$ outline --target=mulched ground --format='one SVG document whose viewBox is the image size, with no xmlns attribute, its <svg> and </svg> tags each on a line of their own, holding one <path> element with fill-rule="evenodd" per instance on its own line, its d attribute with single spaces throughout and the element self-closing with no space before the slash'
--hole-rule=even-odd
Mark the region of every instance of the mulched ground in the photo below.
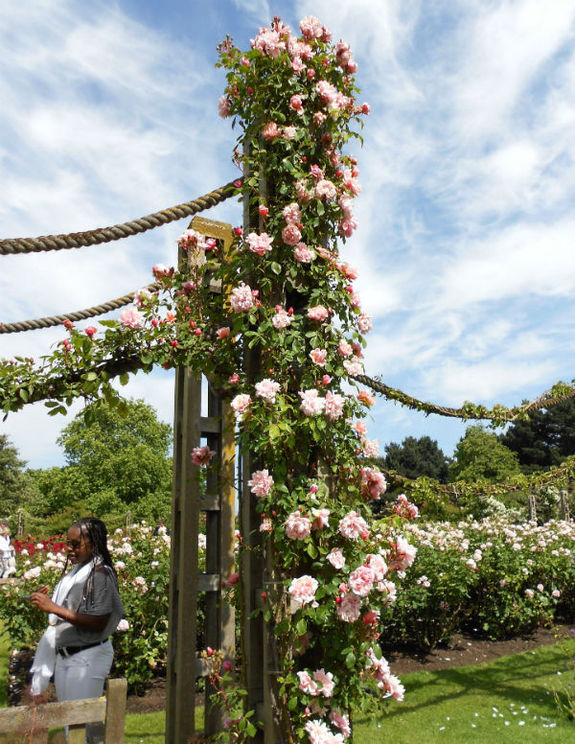
<svg viewBox="0 0 575 744">
<path fill-rule="evenodd" d="M 449 644 L 424 655 L 410 653 L 406 651 L 387 651 L 385 655 L 389 662 L 393 673 L 399 675 L 420 671 L 434 671 L 490 661 L 500 657 L 511 655 L 543 646 L 550 645 L 567 635 L 571 626 L 558 626 L 548 629 L 543 628 L 529 636 L 501 641 L 491 641 L 481 640 L 469 635 L 454 634 Z M 165 681 L 161 679 L 155 681 L 143 696 L 128 696 L 127 713 L 145 713 L 165 710 Z"/>
</svg>

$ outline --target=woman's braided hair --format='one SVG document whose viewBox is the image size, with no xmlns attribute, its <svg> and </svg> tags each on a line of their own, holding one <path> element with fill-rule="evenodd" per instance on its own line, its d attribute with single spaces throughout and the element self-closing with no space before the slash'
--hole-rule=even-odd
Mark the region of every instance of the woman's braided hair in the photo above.
<svg viewBox="0 0 575 744">
<path fill-rule="evenodd" d="M 85 584 L 84 599 L 87 604 L 93 604 L 94 598 L 94 574 L 99 566 L 106 566 L 116 582 L 117 586 L 117 575 L 107 545 L 107 529 L 105 524 L 102 520 L 92 517 L 87 517 L 76 520 L 71 526 L 79 529 L 81 535 L 89 540 L 93 550 L 92 561 L 92 567 Z"/>
</svg>

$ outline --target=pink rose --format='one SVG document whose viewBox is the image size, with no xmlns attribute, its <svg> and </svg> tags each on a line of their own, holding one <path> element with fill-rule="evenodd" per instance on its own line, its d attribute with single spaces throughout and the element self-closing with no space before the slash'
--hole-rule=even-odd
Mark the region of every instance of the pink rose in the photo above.
<svg viewBox="0 0 575 744">
<path fill-rule="evenodd" d="M 207 466 L 215 455 L 215 451 L 210 450 L 208 446 L 205 445 L 200 447 L 195 447 L 192 451 L 192 461 L 194 465 L 199 466 Z"/>
<path fill-rule="evenodd" d="M 273 238 L 266 233 L 258 234 L 254 232 L 250 232 L 245 239 L 248 244 L 249 250 L 257 255 L 262 256 L 267 252 L 271 251 L 272 249 L 271 243 L 273 242 Z"/>
<path fill-rule="evenodd" d="M 162 264 L 157 264 L 152 267 L 152 272 L 157 279 L 158 279 L 170 276 L 173 272 L 173 268 L 169 268 Z"/>
<path fill-rule="evenodd" d="M 224 118 L 228 117 L 230 112 L 231 107 L 231 103 L 228 97 L 222 94 L 218 102 L 218 113 L 220 117 Z"/>
<path fill-rule="evenodd" d="M 288 313 L 285 309 L 280 306 L 276 306 L 276 314 L 272 318 L 272 325 L 277 329 L 282 329 L 287 327 L 291 324 L 293 320 L 293 316 Z"/>
<path fill-rule="evenodd" d="M 333 697 L 334 687 L 333 674 L 330 672 L 326 672 L 323 668 L 314 672 L 313 677 L 314 681 L 319 685 L 319 693 L 325 697 Z"/>
<path fill-rule="evenodd" d="M 311 249 L 307 247 L 305 243 L 301 242 L 295 246 L 294 251 L 294 255 L 295 259 L 301 263 L 308 263 L 312 262 L 315 258 L 315 252 Z"/>
<path fill-rule="evenodd" d="M 345 402 L 345 399 L 342 395 L 328 391 L 325 397 L 325 413 L 328 419 L 332 421 L 338 419 L 342 416 Z"/>
<path fill-rule="evenodd" d="M 302 400 L 300 408 L 306 416 L 311 416 L 320 414 L 323 410 L 325 405 L 325 399 L 320 397 L 318 391 L 315 389 L 309 389 L 304 391 L 300 391 L 299 394 Z"/>
<path fill-rule="evenodd" d="M 291 96 L 289 103 L 290 108 L 300 114 L 303 113 L 303 104 L 302 99 L 300 95 L 295 94 Z"/>
<path fill-rule="evenodd" d="M 315 600 L 315 594 L 319 585 L 318 581 L 314 578 L 308 575 L 304 575 L 293 579 L 288 589 L 288 592 L 293 600 L 303 605 L 311 603 Z"/>
<path fill-rule="evenodd" d="M 365 314 L 361 314 L 357 320 L 357 324 L 359 329 L 362 333 L 368 333 L 372 328 L 372 322 L 370 317 Z"/>
<path fill-rule="evenodd" d="M 358 400 L 366 406 L 370 407 L 375 404 L 375 398 L 369 391 L 365 390 L 360 390 L 357 394 Z"/>
<path fill-rule="evenodd" d="M 363 565 L 360 566 L 351 573 L 349 577 L 349 585 L 353 593 L 361 597 L 368 596 L 373 588 L 374 582 L 374 572 L 371 567 Z"/>
<path fill-rule="evenodd" d="M 329 714 L 329 719 L 334 726 L 335 726 L 340 730 L 344 738 L 348 738 L 352 732 L 350 721 L 348 716 L 340 713 L 337 709 L 332 709 Z"/>
<path fill-rule="evenodd" d="M 222 327 L 216 330 L 216 337 L 220 340 L 222 340 L 229 337 L 230 333 L 230 328 L 228 327 Z"/>
<path fill-rule="evenodd" d="M 274 484 L 273 478 L 269 473 L 267 469 L 253 472 L 250 479 L 247 484 L 250 488 L 250 491 L 258 498 L 263 498 L 269 495 Z"/>
<path fill-rule="evenodd" d="M 340 570 L 345 564 L 345 558 L 341 550 L 337 548 L 333 548 L 330 552 L 326 557 L 328 561 L 336 570 Z"/>
<path fill-rule="evenodd" d="M 250 310 L 253 306 L 253 296 L 251 288 L 247 285 L 242 283 L 237 287 L 233 287 L 230 298 L 230 304 L 234 312 L 244 312 Z"/>
<path fill-rule="evenodd" d="M 236 415 L 240 415 L 245 413 L 249 407 L 251 403 L 251 397 L 247 394 L 237 394 L 233 399 L 230 404 Z"/>
<path fill-rule="evenodd" d="M 389 570 L 395 570 L 400 571 L 405 570 L 413 564 L 417 552 L 417 548 L 409 543 L 403 536 L 398 536 L 395 541 L 390 547 L 388 559 Z"/>
<path fill-rule="evenodd" d="M 91 338 L 97 333 L 97 328 L 93 326 L 87 326 L 85 330 L 86 335 Z"/>
<path fill-rule="evenodd" d="M 252 48 L 259 51 L 266 56 L 273 58 L 277 58 L 282 51 L 286 48 L 286 44 L 278 31 L 270 28 L 261 28 L 255 39 L 250 40 Z"/>
<path fill-rule="evenodd" d="M 340 234 L 347 238 L 351 237 L 353 233 L 358 227 L 358 222 L 356 218 L 350 216 L 343 219 L 339 221 L 338 226 Z"/>
<path fill-rule="evenodd" d="M 279 126 L 274 122 L 269 122 L 262 128 L 262 135 L 266 140 L 270 141 L 281 136 L 281 130 Z"/>
<path fill-rule="evenodd" d="M 283 127 L 283 138 L 288 141 L 292 141 L 296 137 L 297 131 L 296 127 L 291 125 L 290 125 Z"/>
<path fill-rule="evenodd" d="M 309 352 L 309 356 L 315 364 L 321 367 L 325 366 L 327 355 L 327 350 L 323 349 L 316 348 Z"/>
<path fill-rule="evenodd" d="M 282 231 L 282 239 L 284 243 L 291 246 L 295 246 L 297 244 L 301 241 L 301 233 L 298 227 L 295 224 L 291 223 L 285 226 Z"/>
<path fill-rule="evenodd" d="M 301 19 L 299 26 L 304 37 L 308 39 L 320 39 L 323 35 L 324 29 L 320 21 L 314 16 L 308 15 Z"/>
<path fill-rule="evenodd" d="M 315 194 L 317 199 L 327 201 L 332 201 L 336 199 L 337 193 L 336 188 L 332 182 L 328 180 L 323 179 L 319 180 L 315 188 Z"/>
<path fill-rule="evenodd" d="M 352 376 L 356 376 L 362 374 L 363 370 L 363 366 L 357 359 L 354 355 L 351 360 L 344 360 L 343 365 L 348 375 Z"/>
<path fill-rule="evenodd" d="M 344 622 L 352 623 L 358 620 L 360 616 L 362 601 L 360 597 L 352 593 L 344 595 L 341 599 L 341 603 L 337 604 L 337 612 L 338 618 Z"/>
<path fill-rule="evenodd" d="M 313 696 L 317 696 L 319 692 L 318 689 L 318 685 L 312 679 L 310 675 L 307 671 L 301 671 L 297 673 L 299 681 L 299 687 L 301 691 L 305 693 Z"/>
<path fill-rule="evenodd" d="M 282 386 L 277 382 L 268 378 L 266 378 L 255 384 L 255 390 L 256 396 L 262 398 L 268 402 L 273 404 L 276 400 L 276 395 Z"/>
<path fill-rule="evenodd" d="M 317 531 L 329 526 L 329 518 L 330 512 L 328 509 L 322 508 L 320 509 L 312 508 L 311 512 L 313 519 L 311 525 L 311 529 Z"/>
<path fill-rule="evenodd" d="M 362 617 L 362 622 L 366 625 L 370 625 L 375 624 L 379 621 L 380 615 L 380 611 L 371 609 L 365 612 Z"/>
<path fill-rule="evenodd" d="M 134 308 L 125 308 L 120 315 L 120 321 L 123 326 L 135 329 L 142 326 L 144 321 L 144 317 Z"/>
<path fill-rule="evenodd" d="M 302 516 L 300 512 L 296 511 L 289 515 L 284 524 L 286 535 L 290 540 L 301 540 L 305 539 L 310 535 L 311 529 L 311 523 L 308 517 Z"/>
<path fill-rule="evenodd" d="M 338 345 L 338 354 L 342 357 L 346 357 L 351 355 L 353 350 L 351 344 L 344 339 L 341 339 Z"/>
<path fill-rule="evenodd" d="M 320 322 L 325 321 L 329 316 L 329 312 L 323 305 L 319 305 L 308 308 L 307 317 L 313 320 Z"/>
<path fill-rule="evenodd" d="M 301 212 L 298 204 L 294 202 L 289 204 L 282 210 L 282 214 L 287 224 L 299 224 L 301 221 Z"/>
<path fill-rule="evenodd" d="M 341 534 L 348 539 L 353 540 L 357 540 L 361 537 L 367 537 L 369 534 L 369 529 L 367 524 L 363 518 L 356 512 L 349 512 L 339 523 L 338 529 Z"/>
</svg>

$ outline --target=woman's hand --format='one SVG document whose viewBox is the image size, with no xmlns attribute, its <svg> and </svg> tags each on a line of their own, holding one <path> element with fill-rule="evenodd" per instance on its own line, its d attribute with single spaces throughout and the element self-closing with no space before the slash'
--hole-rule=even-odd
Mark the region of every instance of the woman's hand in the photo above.
<svg viewBox="0 0 575 744">
<path fill-rule="evenodd" d="M 30 602 L 36 607 L 42 611 L 48 613 L 53 613 L 56 609 L 60 609 L 59 606 L 54 603 L 48 594 L 42 591 L 43 587 L 41 589 L 35 592 L 30 595 Z"/>
</svg>

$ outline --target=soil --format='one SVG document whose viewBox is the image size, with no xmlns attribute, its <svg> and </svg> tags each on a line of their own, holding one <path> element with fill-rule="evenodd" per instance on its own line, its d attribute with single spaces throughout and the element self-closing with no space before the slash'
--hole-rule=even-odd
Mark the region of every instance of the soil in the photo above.
<svg viewBox="0 0 575 744">
<path fill-rule="evenodd" d="M 449 644 L 425 654 L 386 650 L 385 656 L 390 663 L 392 672 L 398 676 L 418 671 L 436 671 L 459 666 L 477 664 L 540 647 L 553 644 L 568 633 L 571 626 L 557 626 L 553 628 L 542 628 L 528 636 L 499 641 L 490 641 L 478 639 L 471 635 L 454 634 Z M 166 692 L 164 679 L 159 679 L 154 681 L 142 696 L 128 696 L 127 713 L 144 713 L 160 711 L 165 709 Z"/>
</svg>

